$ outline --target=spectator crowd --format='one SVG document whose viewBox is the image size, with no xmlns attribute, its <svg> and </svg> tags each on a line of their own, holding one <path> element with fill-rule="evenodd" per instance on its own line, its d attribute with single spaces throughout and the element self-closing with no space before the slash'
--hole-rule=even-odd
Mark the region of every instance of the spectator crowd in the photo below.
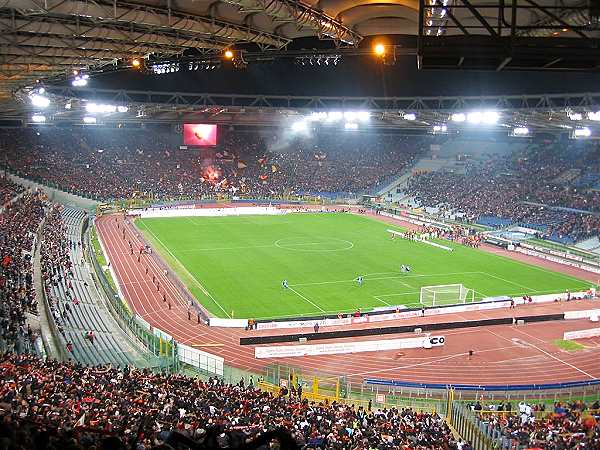
<svg viewBox="0 0 600 450">
<path fill-rule="evenodd" d="M 600 448 L 600 402 L 596 401 L 589 406 L 580 400 L 567 403 L 557 402 L 548 411 L 545 404 L 537 404 L 531 405 L 525 402 L 520 402 L 515 407 L 509 402 L 482 406 L 480 402 L 475 403 L 472 407 L 489 434 L 500 442 L 500 448 L 535 448 L 553 450 L 582 449 L 591 449 Z"/>
<path fill-rule="evenodd" d="M 310 193 L 315 195 L 344 192 L 358 193 L 389 178 L 405 169 L 413 158 L 421 151 L 421 139 L 380 134 L 358 135 L 321 134 L 311 139 L 287 140 L 280 136 L 266 135 L 259 132 L 239 132 L 222 130 L 218 146 L 211 148 L 181 148 L 181 135 L 170 131 L 118 129 L 102 129 L 70 130 L 45 128 L 38 131 L 32 129 L 0 131 L 0 147 L 5 151 L 7 165 L 18 174 L 67 191 L 102 200 L 138 197 L 169 199 L 182 197 L 193 198 L 223 194 L 268 197 Z"/>
<path fill-rule="evenodd" d="M 458 172 L 443 171 L 418 173 L 409 180 L 407 194 L 414 196 L 420 206 L 440 208 L 443 213 L 462 213 L 467 221 L 475 221 L 483 217 L 492 217 L 539 229 L 542 236 L 560 239 L 568 236 L 574 241 L 596 235 L 600 232 L 600 215 L 594 214 L 600 212 L 600 190 L 576 187 L 574 181 L 585 171 L 600 172 L 600 156 L 597 146 L 581 151 L 574 156 L 560 146 L 552 147 L 533 145 L 512 155 L 492 155 L 485 158 L 468 160 L 464 171 Z"/>
<path fill-rule="evenodd" d="M 35 237 L 44 215 L 44 200 L 41 194 L 28 192 L 24 193 L 23 189 L 16 186 L 0 177 L 0 183 L 3 187 L 5 198 L 10 197 L 14 198 L 18 193 L 23 195 L 12 203 L 8 202 L 0 216 L 0 351 L 12 351 L 21 352 L 29 350 L 35 337 L 33 332 L 26 322 L 27 313 L 37 314 L 37 306 L 33 278 L 33 254 Z"/>
<path fill-rule="evenodd" d="M 202 380 L 174 374 L 162 374 L 130 369 L 121 370 L 107 366 L 91 367 L 40 359 L 27 355 L 5 354 L 0 360 L 0 401 L 4 416 L 0 437 L 18 445 L 10 448 L 105 448 L 101 442 L 111 436 L 111 449 L 132 448 L 139 450 L 154 448 L 239 448 L 263 434 L 283 429 L 290 442 L 281 442 L 280 448 L 384 449 L 447 450 L 459 448 L 443 418 L 436 414 L 396 408 L 376 410 L 339 404 L 314 403 L 290 393 L 275 395 L 257 389 L 252 382 L 230 385 L 216 379 Z M 40 429 L 53 429 L 52 438 L 36 447 Z"/>
</svg>

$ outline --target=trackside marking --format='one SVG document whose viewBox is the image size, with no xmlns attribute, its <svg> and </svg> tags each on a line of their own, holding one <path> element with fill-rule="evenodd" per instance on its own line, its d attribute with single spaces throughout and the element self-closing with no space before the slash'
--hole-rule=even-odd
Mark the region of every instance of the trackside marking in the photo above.
<svg viewBox="0 0 600 450">
<path fill-rule="evenodd" d="M 194 282 L 200 290 L 216 304 L 223 312 L 228 318 L 231 318 L 230 314 L 225 310 L 222 306 L 199 281 L 195 276 L 190 273 L 187 269 L 170 250 L 152 231 L 152 230 L 145 225 L 145 223 L 141 223 L 144 227 L 160 244 L 171 256 L 174 260 L 183 270 Z"/>
</svg>

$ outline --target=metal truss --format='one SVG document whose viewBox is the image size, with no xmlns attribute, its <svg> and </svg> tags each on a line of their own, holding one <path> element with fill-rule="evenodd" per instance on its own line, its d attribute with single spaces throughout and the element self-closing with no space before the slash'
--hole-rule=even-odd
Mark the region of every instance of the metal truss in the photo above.
<svg viewBox="0 0 600 450">
<path fill-rule="evenodd" d="M 429 97 L 354 97 L 308 96 L 251 95 L 196 93 L 103 89 L 85 87 L 77 88 L 64 86 L 64 87 L 48 87 L 49 92 L 58 97 L 97 101 L 170 106 L 203 107 L 212 106 L 250 108 L 273 108 L 317 111 L 322 110 L 337 110 L 362 109 L 379 112 L 394 111 L 442 111 L 448 113 L 476 109 L 488 109 L 514 111 L 521 110 L 562 110 L 570 108 L 600 108 L 600 93 L 550 94 L 530 95 L 468 96 Z"/>
<path fill-rule="evenodd" d="M 0 8 L 9 8 L 19 12 L 25 18 L 34 22 L 47 16 L 70 19 L 73 24 L 79 26 L 82 22 L 89 26 L 114 27 L 124 27 L 129 30 L 154 33 L 166 33 L 172 35 L 182 35 L 202 41 L 219 42 L 226 44 L 238 42 L 251 42 L 261 46 L 279 48 L 285 46 L 289 40 L 268 32 L 243 25 L 238 25 L 210 17 L 206 17 L 182 13 L 169 8 L 163 8 L 119 1 L 91 0 L 0 0 Z M 119 41 L 118 29 L 113 37 Z"/>
<path fill-rule="evenodd" d="M 595 126 L 596 122 L 587 121 L 587 113 L 600 111 L 600 93 L 561 94 L 469 97 L 350 97 L 243 95 L 122 90 L 46 86 L 47 95 L 52 98 L 52 106 L 44 111 L 49 123 L 81 123 L 82 117 L 88 114 L 85 108 L 86 102 L 90 102 L 129 106 L 126 114 L 111 114 L 98 117 L 99 123 L 111 124 L 128 122 L 133 123 L 148 122 L 181 123 L 186 121 L 225 124 L 238 124 L 268 126 L 281 126 L 286 119 L 294 120 L 318 111 L 356 111 L 365 110 L 371 112 L 371 121 L 367 128 L 382 128 L 431 132 L 436 125 L 448 124 L 448 129 L 458 130 L 463 124 L 451 122 L 452 113 L 494 110 L 500 114 L 501 120 L 489 128 L 501 132 L 507 132 L 518 126 L 527 126 L 532 132 L 564 133 L 581 126 Z M 16 119 L 27 122 L 32 114 L 38 111 L 29 104 L 26 91 L 22 91 L 17 95 L 23 102 L 19 111 L 0 112 L 0 119 Z M 572 121 L 573 113 L 580 113 L 582 121 Z M 414 115 L 413 120 L 406 120 L 408 115 Z M 63 107 L 68 103 L 70 109 Z"/>
<path fill-rule="evenodd" d="M 290 23 L 299 29 L 306 28 L 312 30 L 320 39 L 327 38 L 333 39 L 339 45 L 343 44 L 355 46 L 359 44 L 363 37 L 359 34 L 321 11 L 315 9 L 301 2 L 293 0 L 223 0 L 228 3 L 238 6 L 242 12 L 253 14 L 259 12 L 267 14 L 282 26 Z"/>
<path fill-rule="evenodd" d="M 420 8 L 418 43 L 418 64 L 420 68 L 444 68 L 502 70 L 593 70 L 600 66 L 600 32 L 591 15 L 589 2 L 580 0 L 568 0 L 550 3 L 544 0 L 494 0 L 490 2 L 479 0 L 419 0 Z"/>
<path fill-rule="evenodd" d="M 204 52 L 217 52 L 235 43 L 254 43 L 262 50 L 284 48 L 290 40 L 269 32 L 245 25 L 239 25 L 211 17 L 206 17 L 175 11 L 169 7 L 161 8 L 115 0 L 0 0 L 0 91 L 4 90 L 4 95 L 16 87 L 29 84 L 41 76 L 51 76 L 68 73 L 70 68 L 94 68 L 121 59 L 127 60 L 135 56 L 155 55 L 159 57 L 172 57 L 192 48 Z"/>
</svg>

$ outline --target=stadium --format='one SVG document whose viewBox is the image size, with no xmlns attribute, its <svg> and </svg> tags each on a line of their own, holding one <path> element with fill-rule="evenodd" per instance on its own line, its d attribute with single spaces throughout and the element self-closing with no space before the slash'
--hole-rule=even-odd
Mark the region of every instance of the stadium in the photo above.
<svg viewBox="0 0 600 450">
<path fill-rule="evenodd" d="M 4 449 L 400 449 L 405 450 L 600 449 L 600 84 L 600 4 L 597 0 L 552 2 L 527 0 L 312 1 L 0 0 L 0 445 Z"/>
</svg>

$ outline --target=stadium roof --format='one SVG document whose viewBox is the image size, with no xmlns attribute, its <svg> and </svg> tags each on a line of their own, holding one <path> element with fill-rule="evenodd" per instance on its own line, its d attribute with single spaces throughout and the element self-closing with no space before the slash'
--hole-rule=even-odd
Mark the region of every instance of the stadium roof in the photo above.
<svg viewBox="0 0 600 450">
<path fill-rule="evenodd" d="M 38 78 L 69 73 L 74 69 L 116 65 L 135 56 L 172 57 L 192 51 L 198 54 L 221 51 L 232 46 L 245 46 L 259 51 L 298 48 L 331 48 L 364 46 L 368 36 L 387 35 L 394 51 L 401 49 L 403 54 L 417 55 L 421 67 L 468 67 L 469 54 L 477 54 L 477 68 L 486 57 L 498 69 L 526 64 L 527 60 L 536 60 L 535 67 L 555 67 L 570 58 L 585 68 L 597 67 L 595 39 L 597 31 L 587 31 L 592 15 L 585 0 L 565 0 L 559 3 L 552 0 L 523 0 L 520 4 L 488 1 L 448 0 L 251 0 L 0 0 L 0 95 L 6 97 L 17 88 Z M 543 52 L 535 45 L 521 43 L 523 38 L 557 35 L 556 45 L 544 43 Z M 450 46 L 442 39 L 461 38 Z M 529 53 L 515 51 L 522 46 L 529 48 Z M 471 39 L 477 36 L 476 45 L 470 45 Z M 542 61 L 537 61 L 542 53 L 546 56 Z"/>
<path fill-rule="evenodd" d="M 302 121 L 301 129 L 348 130 L 368 131 L 386 129 L 400 130 L 409 133 L 453 134 L 467 132 L 498 132 L 524 137 L 540 134 L 568 134 L 574 137 L 575 130 L 590 130 L 590 135 L 581 137 L 600 137 L 597 125 L 600 121 L 600 93 L 565 94 L 429 97 L 352 97 L 251 95 L 170 92 L 50 86 L 42 93 L 48 104 L 41 108 L 32 104 L 31 98 L 39 89 L 28 92 L 29 99 L 23 99 L 22 107 L 0 113 L 0 118 L 16 127 L 21 123 L 47 126 L 100 125 L 111 127 L 127 127 L 134 124 L 152 123 L 156 124 L 211 123 L 229 126 L 267 126 L 286 127 L 291 130 Z"/>
</svg>

